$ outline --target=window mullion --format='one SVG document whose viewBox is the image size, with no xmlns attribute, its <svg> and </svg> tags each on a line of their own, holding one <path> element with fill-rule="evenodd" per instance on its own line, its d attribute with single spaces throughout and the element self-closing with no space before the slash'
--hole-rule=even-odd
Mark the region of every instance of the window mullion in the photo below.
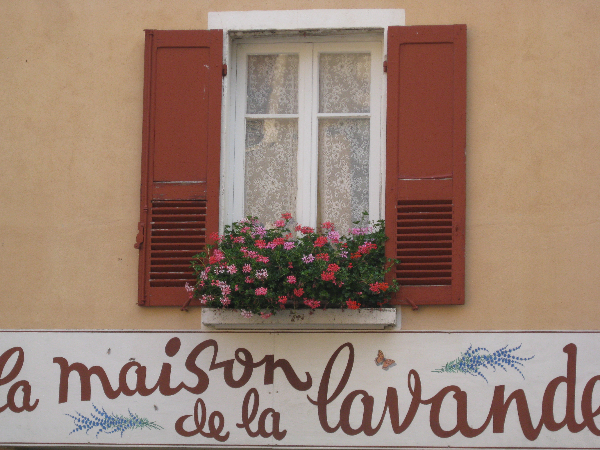
<svg viewBox="0 0 600 450">
<path fill-rule="evenodd" d="M 329 118 L 333 119 L 350 118 L 363 118 L 370 119 L 371 117 L 371 113 L 318 113 L 316 114 L 317 118 Z"/>
<path fill-rule="evenodd" d="M 370 220 L 377 220 L 381 218 L 381 207 L 380 200 L 382 197 L 381 191 L 382 181 L 382 174 L 385 170 L 382 157 L 383 151 L 383 146 L 385 143 L 384 135 L 385 128 L 382 119 L 383 115 L 382 110 L 383 103 L 382 99 L 383 79 L 383 72 L 380 70 L 383 65 L 383 58 L 380 46 L 374 45 L 371 50 L 371 83 L 370 90 L 371 106 L 370 133 L 369 176 L 369 214 Z"/>
<path fill-rule="evenodd" d="M 250 114 L 246 113 L 245 116 L 246 119 L 298 119 L 299 115 L 300 114 Z"/>
<path fill-rule="evenodd" d="M 313 72 L 312 44 L 305 44 L 301 53 L 300 60 L 299 93 L 299 114 L 298 163 L 297 221 L 303 225 L 316 226 L 316 198 L 317 192 L 316 187 L 317 179 L 315 155 L 316 151 L 313 134 L 313 106 L 314 102 L 313 85 Z"/>
<path fill-rule="evenodd" d="M 242 219 L 246 214 L 244 209 L 245 173 L 245 153 L 244 149 L 245 135 L 246 92 L 247 88 L 247 62 L 245 53 L 239 52 L 236 56 L 237 61 L 236 68 L 236 90 L 234 98 L 235 112 L 234 142 L 235 148 L 233 154 L 234 162 L 233 191 L 232 195 L 233 199 L 233 209 L 234 213 L 232 222 Z"/>
</svg>

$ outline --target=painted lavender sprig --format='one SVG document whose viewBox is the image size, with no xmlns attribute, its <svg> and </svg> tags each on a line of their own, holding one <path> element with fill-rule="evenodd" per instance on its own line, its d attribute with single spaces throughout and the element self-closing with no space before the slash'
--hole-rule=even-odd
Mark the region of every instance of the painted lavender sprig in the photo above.
<svg viewBox="0 0 600 450">
<path fill-rule="evenodd" d="M 86 434 L 97 426 L 96 438 L 101 433 L 111 434 L 120 432 L 121 438 L 125 431 L 138 428 L 163 429 L 160 425 L 134 414 L 129 411 L 129 416 L 119 415 L 113 413 L 109 415 L 103 408 L 101 410 L 92 404 L 96 414 L 90 412 L 89 417 L 77 412 L 76 415 L 65 414 L 73 419 L 75 427 L 70 434 L 80 431 L 85 430 Z"/>
<path fill-rule="evenodd" d="M 521 348 L 521 345 L 513 348 L 507 348 L 508 345 L 490 353 L 488 349 L 481 347 L 474 348 L 471 344 L 465 353 L 461 353 L 460 357 L 447 363 L 441 368 L 432 371 L 439 373 L 461 373 L 481 377 L 487 382 L 489 382 L 481 371 L 482 368 L 496 370 L 496 368 L 500 368 L 507 372 L 507 368 L 511 368 L 520 373 L 523 378 L 525 378 L 518 366 L 523 366 L 523 361 L 531 360 L 536 355 L 529 357 L 520 357 L 512 354 Z"/>
</svg>

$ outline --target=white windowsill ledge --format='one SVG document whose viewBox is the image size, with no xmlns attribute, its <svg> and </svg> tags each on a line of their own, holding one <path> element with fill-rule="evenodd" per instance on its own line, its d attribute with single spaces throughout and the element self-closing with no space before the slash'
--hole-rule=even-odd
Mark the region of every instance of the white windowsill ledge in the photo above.
<svg viewBox="0 0 600 450">
<path fill-rule="evenodd" d="M 214 308 L 202 308 L 202 325 L 214 329 L 243 329 L 248 330 L 252 329 L 269 330 L 313 330 L 382 329 L 390 327 L 400 328 L 400 309 L 393 308 L 348 310 L 331 309 L 325 310 L 316 310 L 312 313 L 307 309 L 282 311 L 266 319 L 256 315 L 247 319 L 241 315 L 240 311 Z"/>
</svg>

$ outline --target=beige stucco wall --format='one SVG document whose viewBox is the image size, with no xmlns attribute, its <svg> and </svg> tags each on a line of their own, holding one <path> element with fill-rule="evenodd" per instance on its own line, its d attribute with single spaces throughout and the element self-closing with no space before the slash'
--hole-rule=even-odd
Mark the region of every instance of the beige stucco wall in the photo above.
<svg viewBox="0 0 600 450">
<path fill-rule="evenodd" d="M 384 1 L 160 0 L 95 1 L 0 0 L 0 328 L 194 329 L 199 327 L 200 313 L 160 308 L 151 309 L 136 307 L 138 251 L 134 249 L 139 207 L 144 29 L 206 29 L 208 11 L 256 9 L 351 8 L 404 8 L 407 25 L 467 23 L 468 29 L 467 242 L 466 305 L 453 307 L 422 307 L 417 313 L 403 308 L 403 329 L 600 329 L 600 51 L 600 1 L 542 1 L 428 0 Z"/>
</svg>

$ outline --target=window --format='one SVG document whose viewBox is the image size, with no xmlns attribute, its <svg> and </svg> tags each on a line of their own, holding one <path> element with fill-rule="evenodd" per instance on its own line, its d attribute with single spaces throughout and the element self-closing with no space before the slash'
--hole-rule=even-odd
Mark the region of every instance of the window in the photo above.
<svg viewBox="0 0 600 450">
<path fill-rule="evenodd" d="M 348 229 L 353 221 L 360 220 L 363 211 L 369 212 L 371 217 L 378 218 L 381 186 L 381 83 L 383 73 L 381 34 L 370 41 L 342 41 L 339 36 L 296 39 L 271 39 L 266 43 L 239 43 L 235 45 L 235 64 L 232 70 L 231 104 L 235 114 L 233 148 L 234 161 L 233 198 L 233 221 L 249 215 L 258 216 L 262 223 L 269 224 L 280 218 L 281 212 L 291 212 L 300 223 L 314 227 L 325 221 L 334 221 L 340 230 Z"/>
<path fill-rule="evenodd" d="M 232 53 L 240 62 L 273 75 L 269 80 L 252 73 L 239 92 L 240 83 L 223 83 L 223 54 L 229 62 L 229 40 L 223 41 L 223 31 L 146 31 L 141 216 L 136 247 L 140 248 L 139 305 L 181 305 L 186 301 L 185 282 L 194 282 L 189 266 L 190 258 L 204 248 L 208 235 L 246 212 L 246 192 L 254 189 L 245 173 L 249 166 L 250 176 L 263 170 L 247 153 L 267 151 L 267 141 L 289 157 L 284 158 L 290 178 L 296 171 L 296 193 L 287 193 L 291 205 L 295 201 L 299 220 L 315 222 L 329 213 L 316 192 L 330 189 L 324 176 L 321 185 L 303 179 L 307 172 L 312 179 L 319 174 L 319 153 L 325 155 L 327 128 L 344 136 L 344 128 L 369 128 L 369 166 L 362 173 L 368 172 L 368 210 L 385 218 L 388 237 L 387 255 L 403 261 L 391 274 L 402 285 L 396 301 L 400 304 L 464 304 L 464 267 L 466 92 L 466 27 L 462 25 L 444 26 L 389 26 L 379 47 L 387 49 L 387 75 L 381 78 L 382 104 L 374 107 L 373 87 L 375 76 L 371 75 L 368 114 L 363 105 L 350 112 L 341 108 L 323 109 L 319 98 L 323 96 L 320 67 L 335 67 L 336 63 L 368 60 L 373 75 L 378 51 L 368 42 L 346 46 L 345 38 L 336 43 L 327 37 L 301 42 L 244 43 Z M 278 77 L 290 84 L 297 83 L 298 102 L 268 81 Z M 249 90 L 277 90 L 272 102 L 247 98 Z M 225 102 L 222 116 L 222 98 L 228 99 L 235 89 L 235 108 Z M 284 74 L 297 64 L 298 80 Z M 318 28 L 319 12 L 307 12 Z M 350 194 L 344 202 L 365 205 Z M 306 197 L 302 182 L 310 185 L 311 193 Z M 294 164 L 308 164 L 308 169 L 293 168 Z M 379 119 L 376 110 L 385 111 Z M 297 157 L 307 150 L 310 155 Z"/>
</svg>

